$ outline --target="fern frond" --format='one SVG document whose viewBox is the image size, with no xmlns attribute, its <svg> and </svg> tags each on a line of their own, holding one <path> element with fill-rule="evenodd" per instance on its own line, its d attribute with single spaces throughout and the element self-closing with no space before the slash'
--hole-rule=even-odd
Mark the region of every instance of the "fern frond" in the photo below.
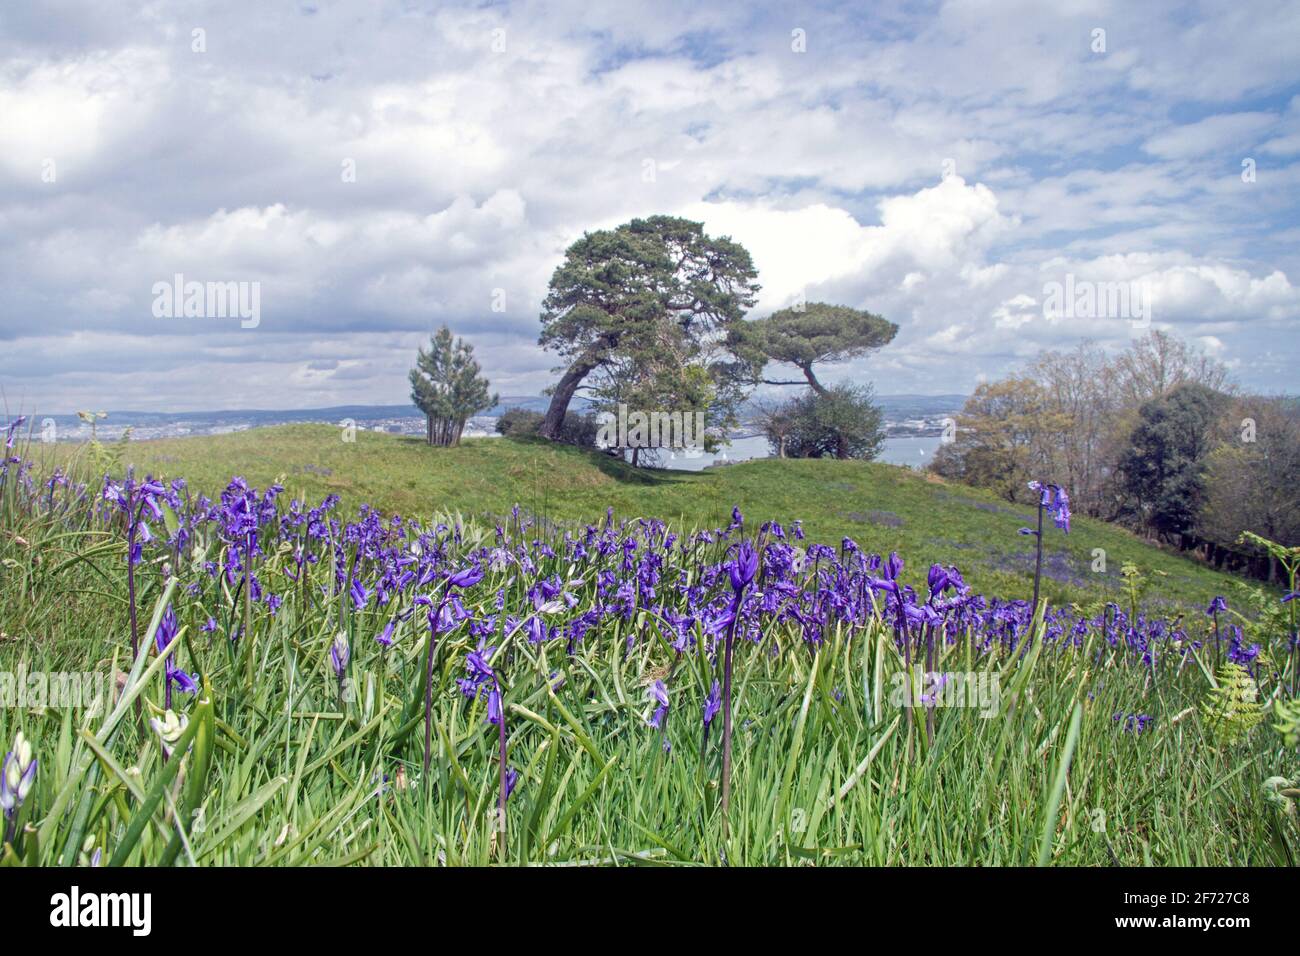
<svg viewBox="0 0 1300 956">
<path fill-rule="evenodd" d="M 1222 665 L 1217 676 L 1218 686 L 1210 689 L 1202 706 L 1202 716 L 1211 737 L 1218 745 L 1230 745 L 1244 738 L 1251 730 L 1265 719 L 1265 713 L 1258 699 L 1258 689 L 1254 680 L 1246 669 L 1238 664 L 1229 662 Z"/>
<path fill-rule="evenodd" d="M 1274 715 L 1278 721 L 1272 726 L 1282 737 L 1287 747 L 1293 747 L 1300 746 L 1300 699 L 1295 699 L 1287 703 L 1278 698 L 1274 703 Z"/>
</svg>

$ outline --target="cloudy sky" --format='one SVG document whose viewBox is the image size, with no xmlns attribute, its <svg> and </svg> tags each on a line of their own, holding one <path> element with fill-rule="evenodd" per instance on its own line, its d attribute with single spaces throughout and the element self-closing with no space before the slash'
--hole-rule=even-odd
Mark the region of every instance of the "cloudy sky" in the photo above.
<svg viewBox="0 0 1300 956">
<path fill-rule="evenodd" d="M 1149 297 L 1151 326 L 1171 329 L 1228 363 L 1243 386 L 1270 392 L 1297 390 L 1300 336 L 1300 3 L 1127 2 L 655 3 L 194 2 L 42 2 L 0 6 L 0 387 L 10 410 L 280 408 L 403 402 L 414 348 L 442 321 L 473 340 L 495 388 L 505 394 L 539 394 L 556 360 L 536 348 L 540 299 L 565 247 L 584 232 L 655 213 L 687 215 L 752 252 L 764 287 L 754 318 L 805 297 L 867 308 L 900 324 L 896 342 L 864 363 L 833 369 L 825 378 L 871 379 L 880 392 L 962 393 L 1050 348 L 1090 338 L 1117 350 L 1145 330 L 1133 315 L 1059 315 L 1043 308 L 1050 282 L 1132 282 Z M 190 281 L 258 283 L 260 314 L 255 329 L 235 317 L 158 317 L 156 285 L 180 274 Z"/>
</svg>

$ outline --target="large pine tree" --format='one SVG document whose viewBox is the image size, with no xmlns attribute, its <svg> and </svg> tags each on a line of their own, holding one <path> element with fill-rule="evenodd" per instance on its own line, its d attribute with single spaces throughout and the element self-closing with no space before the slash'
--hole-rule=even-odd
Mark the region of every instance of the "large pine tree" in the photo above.
<svg viewBox="0 0 1300 956">
<path fill-rule="evenodd" d="M 563 263 L 555 270 L 543 307 L 540 346 L 561 354 L 566 364 L 539 432 L 549 438 L 557 437 L 572 397 L 592 373 L 624 366 L 651 367 L 656 359 L 672 354 L 679 366 L 694 365 L 707 369 L 715 381 L 715 405 L 739 397 L 733 386 L 745 372 L 726 349 L 728 331 L 754 303 L 759 286 L 749 252 L 728 238 L 708 238 L 700 223 L 668 216 L 656 216 L 584 235 L 567 250 Z"/>
</svg>

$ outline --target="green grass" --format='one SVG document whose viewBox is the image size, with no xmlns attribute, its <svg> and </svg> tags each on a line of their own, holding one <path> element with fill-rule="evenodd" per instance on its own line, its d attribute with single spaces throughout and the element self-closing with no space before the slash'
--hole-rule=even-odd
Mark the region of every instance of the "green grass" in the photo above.
<svg viewBox="0 0 1300 956">
<path fill-rule="evenodd" d="M 564 521 L 595 522 L 612 506 L 617 517 L 659 517 L 685 528 L 726 526 L 734 504 L 752 520 L 802 520 L 809 539 L 834 544 L 847 535 L 867 551 L 897 551 L 907 560 L 907 579 L 919 586 L 930 563 L 955 564 L 978 591 L 1026 599 L 1032 591 L 1033 544 L 1016 529 L 1033 523 L 1032 511 L 977 489 L 942 482 L 929 475 L 889 464 L 809 460 L 761 460 L 694 473 L 638 470 L 603 455 L 540 441 L 469 439 L 456 449 L 431 448 L 418 439 L 358 431 L 354 444 L 342 441 L 340 428 L 302 425 L 251 430 L 227 435 L 129 443 L 126 460 L 142 472 L 189 479 L 192 487 L 214 496 L 234 474 L 261 488 L 279 478 L 290 494 L 313 503 L 329 493 L 339 494 L 348 515 L 367 502 L 387 512 L 415 516 L 443 510 L 470 516 L 503 516 L 517 503 L 534 514 Z M 1045 536 L 1045 597 L 1057 603 L 1121 600 L 1121 566 L 1130 561 L 1151 575 L 1151 605 L 1203 608 L 1214 594 L 1228 593 L 1234 578 L 1148 543 L 1117 526 L 1076 516 L 1068 537 L 1051 528 Z M 1093 571 L 1097 548 L 1105 553 L 1105 571 Z"/>
<path fill-rule="evenodd" d="M 74 534 L 35 521 L 0 543 L 4 641 L 0 643 L 0 671 L 131 670 L 112 716 L 49 706 L 0 709 L 0 738 L 24 731 L 40 760 L 36 787 L 19 817 L 24 838 L 0 862 L 75 863 L 99 848 L 106 863 L 135 864 L 571 865 L 815 864 L 1072 865 L 1278 865 L 1290 863 L 1295 826 L 1266 801 L 1261 781 L 1280 773 L 1295 777 L 1297 761 L 1265 727 L 1243 742 L 1216 746 L 1200 719 L 1209 679 L 1194 662 L 1151 683 L 1147 669 L 1093 641 L 1079 652 L 1036 644 L 1030 655 L 974 654 L 968 642 L 947 648 L 935 669 L 998 676 L 1001 696 L 995 709 L 938 708 L 933 744 L 889 695 L 903 665 L 877 624 L 852 633 L 838 627 L 814 656 L 781 624 L 737 651 L 736 742 L 731 827 L 723 830 L 719 805 L 718 721 L 704 750 L 698 714 L 717 665 L 701 655 L 675 660 L 647 614 L 609 624 L 567 656 L 562 643 L 530 645 L 514 636 L 495 660 L 505 683 L 510 762 L 521 774 L 501 835 L 496 825 L 496 731 L 454 687 L 472 643 L 462 629 L 439 642 L 435 672 L 435 757 L 429 778 L 422 776 L 418 704 L 426 627 L 404 626 L 388 653 L 371 640 L 391 611 L 343 614 L 353 649 L 349 692 L 341 700 L 326 656 L 341 613 L 315 596 L 329 563 L 318 565 L 309 588 L 290 588 L 276 617 L 256 609 L 251 667 L 227 641 L 198 631 L 208 614 L 238 620 L 239 604 L 226 589 L 208 587 L 193 598 L 161 576 L 161 559 L 141 566 L 140 581 L 144 627 L 173 599 L 185 631 L 172 646 L 186 668 L 203 673 L 204 692 L 177 700 L 194 730 L 189 755 L 168 761 L 133 704 L 144 701 L 144 719 L 162 709 L 161 659 L 150 653 L 129 668 L 122 548 L 95 527 Z M 493 571 L 466 601 L 489 614 L 498 588 L 512 609 L 526 603 L 521 575 Z M 647 728 L 645 684 L 660 676 L 671 686 L 672 707 L 664 733 Z M 1113 714 L 1155 714 L 1155 729 L 1126 734 Z M 591 600 L 596 565 L 578 570 L 572 589 L 584 604 Z M 282 554 L 270 558 L 262 576 L 275 581 Z M 203 581 L 201 571 L 187 566 L 181 579 Z"/>
<path fill-rule="evenodd" d="M 422 677 L 428 630 L 418 612 L 386 652 L 372 640 L 395 611 L 322 599 L 334 571 L 327 556 L 297 585 L 284 576 L 293 548 L 269 548 L 258 575 L 285 599 L 277 613 L 252 608 L 252 639 L 233 645 L 225 636 L 245 611 L 237 593 L 206 576 L 199 560 L 154 552 L 137 571 L 144 647 L 165 603 L 172 601 L 183 633 L 168 649 L 204 683 L 201 694 L 176 698 L 193 731 L 167 761 L 147 720 L 163 710 L 162 658 L 151 651 L 130 664 L 124 543 L 119 525 L 23 510 L 11 481 L 0 495 L 0 674 L 76 672 L 120 674 L 122 693 L 110 713 L 32 704 L 0 707 L 0 741 L 22 731 L 33 744 L 40 770 L 0 864 L 76 864 L 98 849 L 109 864 L 609 865 L 1292 865 L 1300 832 L 1262 783 L 1281 775 L 1294 787 L 1300 764 L 1266 721 L 1236 739 L 1217 740 L 1203 713 L 1213 682 L 1197 658 L 1166 657 L 1156 680 L 1140 660 L 1093 637 L 1080 649 L 1034 641 L 1030 653 L 980 652 L 968 638 L 943 648 L 933 668 L 998 682 L 996 706 L 935 708 L 931 742 L 922 710 L 906 711 L 891 693 L 904 668 L 887 624 L 832 628 L 814 654 L 790 622 L 766 621 L 759 640 L 737 647 L 731 825 L 720 814 L 720 718 L 704 742 L 700 708 L 720 666 L 699 649 L 678 658 L 652 613 L 609 617 L 568 655 L 563 641 L 530 644 L 512 630 L 493 659 L 504 685 L 509 764 L 520 774 L 501 829 L 495 816 L 497 731 L 456 686 L 474 642 L 462 625 L 435 645 L 432 770 L 423 773 Z M 1022 516 L 975 492 L 935 483 L 894 467 L 827 462 L 758 462 L 697 476 L 636 473 L 578 450 L 489 439 L 449 451 L 373 434 L 345 446 L 329 428 L 286 428 L 217 438 L 131 445 L 134 463 L 214 490 L 233 471 L 261 485 L 283 472 L 290 492 L 382 503 L 423 519 L 442 509 L 502 514 L 516 501 L 540 514 L 577 520 L 602 516 L 607 503 L 625 515 L 652 514 L 708 525 L 726 522 L 735 502 L 755 520 L 803 516 L 812 542 L 852 532 L 865 548 L 898 548 L 922 571 L 929 556 L 959 563 L 974 581 L 1024 586 L 1023 575 L 984 570 L 988 555 L 1023 549 Z M 1159 568 L 1200 604 L 1216 577 L 1096 523 L 1082 522 L 1076 534 L 1050 540 L 1080 553 L 1101 545 Z M 495 569 L 464 596 L 475 617 L 527 608 L 531 574 Z M 536 575 L 559 574 L 581 609 L 598 601 L 598 572 L 618 566 L 615 554 L 578 563 L 541 557 Z M 647 684 L 666 682 L 672 703 L 664 731 L 648 728 Z M 340 694 L 327 654 L 340 628 L 352 646 L 346 694 Z M 1259 689 L 1271 697 L 1287 679 L 1283 634 L 1257 634 L 1283 671 Z M 448 563 L 494 537 L 492 525 L 468 521 Z M 665 581 L 723 558 L 717 545 L 710 554 L 672 559 Z M 886 509 L 903 520 L 898 528 L 844 518 L 855 510 Z M 1152 714 L 1154 727 L 1135 735 L 1113 716 Z M 212 537 L 197 542 L 211 559 L 221 553 Z M 215 635 L 200 630 L 210 615 L 222 625 Z M 529 529 L 558 545 L 558 529 Z"/>
</svg>

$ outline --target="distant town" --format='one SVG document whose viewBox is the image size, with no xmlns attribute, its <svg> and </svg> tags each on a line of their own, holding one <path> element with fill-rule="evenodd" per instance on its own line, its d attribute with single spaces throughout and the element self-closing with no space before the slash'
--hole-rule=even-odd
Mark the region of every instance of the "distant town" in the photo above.
<svg viewBox="0 0 1300 956">
<path fill-rule="evenodd" d="M 128 430 L 131 441 L 220 434 L 276 425 L 311 423 L 339 424 L 347 421 L 362 429 L 404 435 L 424 435 L 426 421 L 413 405 L 360 405 L 292 410 L 228 410 L 180 412 L 109 411 L 94 426 L 100 440 L 117 440 Z M 966 397 L 961 395 L 880 395 L 876 400 L 884 413 L 888 437 L 932 437 L 941 435 L 945 421 L 958 414 Z M 91 426 L 74 414 L 33 414 L 29 416 L 31 431 L 38 440 L 78 442 L 91 438 Z M 506 408 L 520 407 L 543 412 L 549 400 L 543 396 L 508 396 L 488 412 L 469 421 L 465 433 L 467 437 L 495 436 L 496 420 Z M 732 438 L 757 436 L 757 427 L 744 420 Z M 574 410 L 584 410 L 582 400 L 574 400 Z"/>
</svg>

